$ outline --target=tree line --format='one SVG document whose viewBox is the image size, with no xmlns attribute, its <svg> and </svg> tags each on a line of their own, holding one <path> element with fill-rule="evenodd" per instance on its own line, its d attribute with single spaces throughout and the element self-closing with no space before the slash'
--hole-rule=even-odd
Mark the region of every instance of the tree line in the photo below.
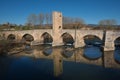
<svg viewBox="0 0 120 80">
<path fill-rule="evenodd" d="M 37 15 L 35 14 L 31 14 L 28 16 L 26 26 L 35 27 L 33 28 L 37 27 L 40 27 L 45 25 L 48 26 L 51 24 L 52 24 L 52 14 L 48 13 L 44 14 L 45 13 L 41 13 Z"/>
<path fill-rule="evenodd" d="M 20 26 L 16 25 L 12 25 L 12 26 L 9 24 L 8 23 L 4 25 L 0 25 L 1 26 L 4 26 L 4 28 L 14 28 L 17 30 L 24 30 L 35 29 L 39 29 L 44 28 L 51 29 L 52 27 L 52 14 L 50 13 L 41 13 L 37 15 L 36 14 L 32 14 L 28 15 L 29 16 L 25 19 L 27 20 L 25 24 L 26 25 L 18 25 Z M 85 27 L 89 27 L 82 18 L 76 17 L 77 18 L 64 16 L 62 17 L 63 19 L 63 29 L 76 29 L 74 28 L 78 29 L 85 28 Z M 112 29 L 116 28 L 117 24 L 117 21 L 114 19 L 103 19 L 105 20 L 100 20 L 97 25 L 96 27 L 90 27 L 93 29 Z M 3 28 L 1 27 L 0 27 L 2 30 Z M 118 26 L 117 29 L 119 28 Z"/>
<path fill-rule="evenodd" d="M 85 21 L 81 18 L 78 17 L 76 18 L 63 16 L 63 28 L 79 28 L 85 26 Z"/>
<path fill-rule="evenodd" d="M 44 25 L 48 27 L 49 26 L 51 25 L 52 27 L 52 14 L 46 13 L 47 14 L 40 13 L 39 15 L 33 14 L 31 14 L 28 16 L 26 25 L 29 26 L 34 26 L 32 27 L 38 26 L 36 27 L 40 26 L 39 27 L 45 26 Z M 67 27 L 77 26 L 75 25 L 80 24 L 78 26 L 85 24 L 85 21 L 83 19 L 79 18 L 75 18 L 63 16 L 63 27 L 69 28 Z"/>
</svg>

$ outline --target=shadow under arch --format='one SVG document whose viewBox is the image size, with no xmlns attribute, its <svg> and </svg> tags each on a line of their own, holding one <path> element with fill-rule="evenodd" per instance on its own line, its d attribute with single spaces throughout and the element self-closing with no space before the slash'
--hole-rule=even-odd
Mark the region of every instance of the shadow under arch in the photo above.
<svg viewBox="0 0 120 80">
<path fill-rule="evenodd" d="M 119 48 L 120 46 L 120 37 L 119 37 L 114 40 L 114 44 L 115 48 Z"/>
<path fill-rule="evenodd" d="M 114 60 L 118 63 L 120 64 L 120 37 L 119 37 L 115 39 L 114 42 L 115 49 L 114 52 Z"/>
<path fill-rule="evenodd" d="M 83 37 L 84 41 L 84 42 L 86 45 L 90 45 L 99 46 L 99 47 L 103 45 L 103 42 L 98 36 L 94 35 L 87 35 Z"/>
<path fill-rule="evenodd" d="M 34 41 L 34 37 L 32 35 L 28 34 L 24 34 L 22 38 L 22 40 L 27 41 L 29 42 Z"/>
<path fill-rule="evenodd" d="M 43 38 L 43 43 L 46 44 L 52 44 L 53 40 L 52 36 L 48 33 L 46 32 L 44 32 L 41 36 L 42 40 Z"/>
<path fill-rule="evenodd" d="M 12 41 L 13 41 L 17 38 L 16 37 L 14 34 L 9 34 L 7 38 L 7 40 Z"/>
<path fill-rule="evenodd" d="M 74 41 L 75 42 L 71 34 L 70 34 L 66 32 L 62 34 L 61 37 L 63 41 L 64 45 L 74 45 Z"/>
</svg>

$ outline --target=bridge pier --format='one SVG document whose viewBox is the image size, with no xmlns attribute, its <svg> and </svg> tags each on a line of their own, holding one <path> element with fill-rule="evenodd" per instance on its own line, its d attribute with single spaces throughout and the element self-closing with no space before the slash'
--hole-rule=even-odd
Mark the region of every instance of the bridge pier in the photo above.
<svg viewBox="0 0 120 80">
<path fill-rule="evenodd" d="M 80 42 L 77 40 L 76 39 L 74 46 L 76 47 L 74 48 L 84 47 L 85 45 L 85 43 L 84 42 Z"/>
<path fill-rule="evenodd" d="M 105 44 L 104 51 L 112 51 L 116 48 L 112 45 L 111 41 L 110 43 L 106 42 Z"/>
<path fill-rule="evenodd" d="M 114 41 L 116 36 L 114 35 L 113 31 L 106 31 L 106 33 L 105 44 L 104 51 L 111 51 L 115 49 Z"/>
<path fill-rule="evenodd" d="M 85 45 L 84 41 L 81 36 L 76 34 L 75 38 L 76 36 L 75 41 L 75 45 L 74 43 L 75 48 L 82 47 L 86 46 Z"/>
</svg>

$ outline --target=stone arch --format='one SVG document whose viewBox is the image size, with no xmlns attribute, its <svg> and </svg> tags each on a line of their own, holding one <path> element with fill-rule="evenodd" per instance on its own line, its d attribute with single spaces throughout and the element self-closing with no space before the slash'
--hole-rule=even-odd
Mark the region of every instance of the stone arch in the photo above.
<svg viewBox="0 0 120 80">
<path fill-rule="evenodd" d="M 93 45 L 98 44 L 102 45 L 103 43 L 100 37 L 97 37 L 99 36 L 88 34 L 90 35 L 85 35 L 83 38 L 85 44 L 89 45 Z"/>
<path fill-rule="evenodd" d="M 53 38 L 48 32 L 44 32 L 41 36 L 41 38 L 44 44 L 45 43 L 52 43 L 53 42 Z"/>
<path fill-rule="evenodd" d="M 34 41 L 34 37 L 30 34 L 25 34 L 22 36 L 22 40 L 29 41 L 29 42 Z"/>
<path fill-rule="evenodd" d="M 72 35 L 66 32 L 61 35 L 62 40 L 65 45 L 68 44 L 72 44 L 73 45 L 75 41 Z"/>
<path fill-rule="evenodd" d="M 115 38 L 117 39 L 114 40 L 114 47 L 115 45 L 114 54 L 114 60 L 118 63 L 120 64 L 120 37 L 119 36 Z"/>
<path fill-rule="evenodd" d="M 13 34 L 9 34 L 7 37 L 7 40 L 14 41 L 16 38 L 17 37 Z"/>
<path fill-rule="evenodd" d="M 117 37 L 114 41 L 114 46 L 116 47 L 120 47 L 120 37 Z"/>
<path fill-rule="evenodd" d="M 115 38 L 114 43 L 115 48 L 114 51 L 114 57 L 115 63 L 116 61 L 119 65 L 120 63 L 120 36 L 119 36 Z"/>
</svg>

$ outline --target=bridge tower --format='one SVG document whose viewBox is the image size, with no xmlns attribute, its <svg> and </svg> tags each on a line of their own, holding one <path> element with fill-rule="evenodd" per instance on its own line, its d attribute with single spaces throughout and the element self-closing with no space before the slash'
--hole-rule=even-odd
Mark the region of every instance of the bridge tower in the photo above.
<svg viewBox="0 0 120 80">
<path fill-rule="evenodd" d="M 58 12 L 53 12 L 53 46 L 54 46 L 62 44 L 62 39 L 60 38 L 62 31 L 62 13 Z"/>
</svg>

